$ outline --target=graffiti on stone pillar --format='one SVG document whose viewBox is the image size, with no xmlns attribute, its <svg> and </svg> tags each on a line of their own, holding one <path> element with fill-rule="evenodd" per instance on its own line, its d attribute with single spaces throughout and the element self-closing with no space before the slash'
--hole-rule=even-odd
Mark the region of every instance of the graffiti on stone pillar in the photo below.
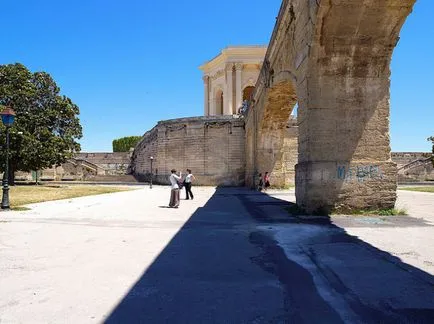
<svg viewBox="0 0 434 324">
<path fill-rule="evenodd" d="M 346 182 L 354 182 L 352 181 L 362 182 L 370 180 L 381 180 L 384 178 L 383 173 L 380 167 L 376 165 L 362 165 L 358 166 L 338 165 L 337 168 L 337 179 L 342 180 Z"/>
</svg>

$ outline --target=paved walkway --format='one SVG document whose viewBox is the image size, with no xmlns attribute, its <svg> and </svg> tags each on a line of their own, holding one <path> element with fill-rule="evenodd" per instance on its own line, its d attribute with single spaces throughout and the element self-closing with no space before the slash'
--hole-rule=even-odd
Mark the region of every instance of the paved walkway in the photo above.
<svg viewBox="0 0 434 324">
<path fill-rule="evenodd" d="M 0 213 L 0 323 L 306 323 L 415 323 L 428 323 L 434 316 L 433 244 L 434 230 L 434 195 L 400 191 L 400 204 L 407 205 L 412 217 L 368 218 L 341 217 L 311 220 L 289 218 L 282 208 L 295 199 L 293 191 L 277 192 L 267 195 L 242 189 L 194 188 L 195 200 L 182 202 L 180 209 L 167 209 L 169 190 L 165 187 L 154 186 L 152 190 L 148 188 L 126 192 L 37 204 L 30 211 Z"/>
</svg>

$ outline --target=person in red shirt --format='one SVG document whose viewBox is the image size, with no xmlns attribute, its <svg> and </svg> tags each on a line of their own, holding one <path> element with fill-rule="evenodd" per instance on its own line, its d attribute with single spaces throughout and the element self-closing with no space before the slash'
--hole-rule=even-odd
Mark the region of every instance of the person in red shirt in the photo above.
<svg viewBox="0 0 434 324">
<path fill-rule="evenodd" d="M 264 190 L 267 190 L 270 186 L 270 182 L 269 173 L 267 172 L 265 172 L 263 181 L 264 183 Z"/>
</svg>

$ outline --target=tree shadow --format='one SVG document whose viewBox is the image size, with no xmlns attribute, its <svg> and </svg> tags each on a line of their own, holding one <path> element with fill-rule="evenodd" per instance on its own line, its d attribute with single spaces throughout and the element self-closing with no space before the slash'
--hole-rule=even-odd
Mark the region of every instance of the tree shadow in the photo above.
<svg viewBox="0 0 434 324">
<path fill-rule="evenodd" d="M 353 236 L 347 234 L 345 230 L 335 225 L 329 217 L 306 218 L 290 216 L 285 209 L 293 204 L 285 193 L 277 194 L 278 198 L 241 188 L 217 188 L 216 192 L 203 207 L 197 209 L 150 266 L 145 271 L 107 318 L 105 323 L 332 323 L 350 322 L 377 323 L 428 323 L 434 316 L 434 279 L 431 275 L 403 262 L 399 259 Z M 414 226 L 429 226 L 420 222 Z"/>
</svg>

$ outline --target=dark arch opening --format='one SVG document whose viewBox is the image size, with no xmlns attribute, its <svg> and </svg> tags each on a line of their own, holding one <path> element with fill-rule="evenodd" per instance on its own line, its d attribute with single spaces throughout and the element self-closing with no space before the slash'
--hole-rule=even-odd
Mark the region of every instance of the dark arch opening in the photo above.
<svg viewBox="0 0 434 324">
<path fill-rule="evenodd" d="M 255 87 L 253 86 L 247 86 L 243 91 L 243 101 L 246 100 L 250 102 L 253 98 L 252 98 Z"/>
</svg>

